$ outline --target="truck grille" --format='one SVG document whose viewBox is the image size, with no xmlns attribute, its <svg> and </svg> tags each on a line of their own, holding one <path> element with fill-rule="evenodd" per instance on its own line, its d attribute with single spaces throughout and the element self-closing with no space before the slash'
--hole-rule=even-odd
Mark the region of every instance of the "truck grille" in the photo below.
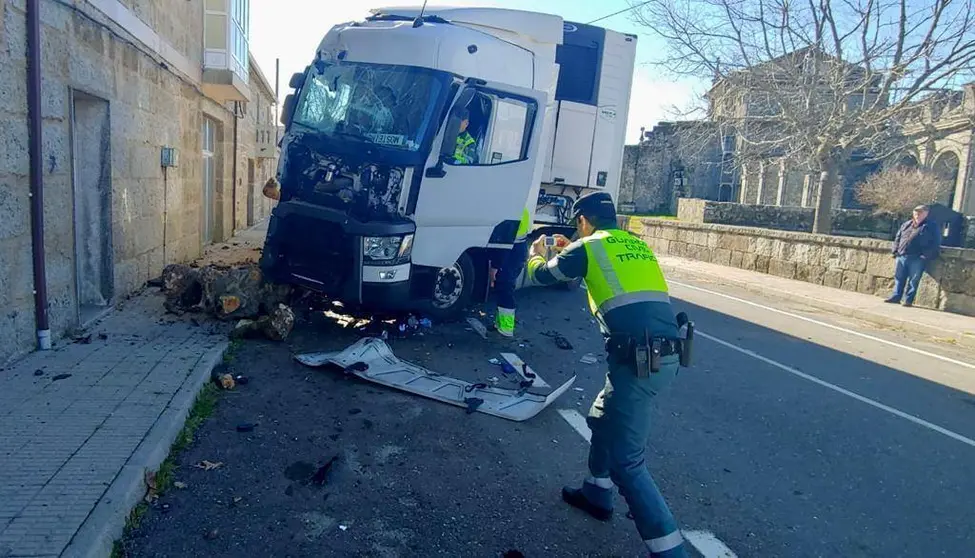
<svg viewBox="0 0 975 558">
<path fill-rule="evenodd" d="M 329 295 L 340 295 L 343 287 L 352 276 L 355 266 L 355 238 L 345 235 L 339 224 L 297 215 L 292 215 L 285 218 L 278 236 L 281 241 L 280 252 L 291 274 L 320 283 L 322 292 Z"/>
</svg>

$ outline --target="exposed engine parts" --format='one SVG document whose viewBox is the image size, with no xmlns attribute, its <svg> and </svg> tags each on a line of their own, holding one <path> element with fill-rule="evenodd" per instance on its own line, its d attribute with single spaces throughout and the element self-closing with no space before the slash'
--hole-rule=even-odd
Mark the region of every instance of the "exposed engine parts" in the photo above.
<svg viewBox="0 0 975 558">
<path fill-rule="evenodd" d="M 353 163 L 335 155 L 324 155 L 300 141 L 290 141 L 283 156 L 287 158 L 284 166 L 285 174 L 284 180 L 292 184 L 289 198 L 302 200 L 317 204 L 347 211 L 352 216 L 362 220 L 388 220 L 400 217 L 399 207 L 405 172 L 402 168 L 385 165 Z"/>
</svg>

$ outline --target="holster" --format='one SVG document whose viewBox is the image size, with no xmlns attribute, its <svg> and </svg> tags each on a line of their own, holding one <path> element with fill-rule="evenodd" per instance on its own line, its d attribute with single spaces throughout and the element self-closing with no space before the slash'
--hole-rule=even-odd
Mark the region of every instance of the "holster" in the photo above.
<svg viewBox="0 0 975 558">
<path fill-rule="evenodd" d="M 679 341 L 657 337 L 650 337 L 647 331 L 642 337 L 622 336 L 611 336 L 607 341 L 606 348 L 611 363 L 632 365 L 638 377 L 645 378 L 660 370 L 662 357 L 675 354 L 679 351 Z"/>
</svg>

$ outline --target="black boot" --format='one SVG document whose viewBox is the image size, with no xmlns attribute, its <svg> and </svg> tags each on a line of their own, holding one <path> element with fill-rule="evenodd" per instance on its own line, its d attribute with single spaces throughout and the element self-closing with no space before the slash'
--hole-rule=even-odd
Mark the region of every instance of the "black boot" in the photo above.
<svg viewBox="0 0 975 558">
<path fill-rule="evenodd" d="M 608 521 L 612 518 L 613 510 L 600 507 L 593 504 L 585 497 L 581 489 L 570 487 L 564 487 L 562 490 L 562 498 L 568 504 L 587 513 L 596 519 L 602 521 Z"/>
</svg>

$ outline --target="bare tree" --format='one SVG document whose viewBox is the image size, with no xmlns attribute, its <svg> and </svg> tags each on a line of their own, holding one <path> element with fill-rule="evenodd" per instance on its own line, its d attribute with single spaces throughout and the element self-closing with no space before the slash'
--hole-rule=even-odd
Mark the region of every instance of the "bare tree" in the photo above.
<svg viewBox="0 0 975 558">
<path fill-rule="evenodd" d="M 900 133 L 900 125 L 916 116 L 918 103 L 932 92 L 957 87 L 960 81 L 970 80 L 975 63 L 975 0 L 654 0 L 639 3 L 632 0 L 636 20 L 666 42 L 665 51 L 655 62 L 674 75 L 711 79 L 713 85 L 707 95 L 707 116 L 722 128 L 735 130 L 741 160 L 769 158 L 786 160 L 819 175 L 814 231 L 829 231 L 832 197 L 840 176 L 854 159 L 862 163 L 881 161 L 903 150 L 909 140 Z"/>
<path fill-rule="evenodd" d="M 892 166 L 870 176 L 863 182 L 857 185 L 857 196 L 862 203 L 872 206 L 875 212 L 894 215 L 902 215 L 908 213 L 915 207 L 922 204 L 929 204 L 938 201 L 950 185 L 936 173 L 918 169 Z"/>
</svg>

